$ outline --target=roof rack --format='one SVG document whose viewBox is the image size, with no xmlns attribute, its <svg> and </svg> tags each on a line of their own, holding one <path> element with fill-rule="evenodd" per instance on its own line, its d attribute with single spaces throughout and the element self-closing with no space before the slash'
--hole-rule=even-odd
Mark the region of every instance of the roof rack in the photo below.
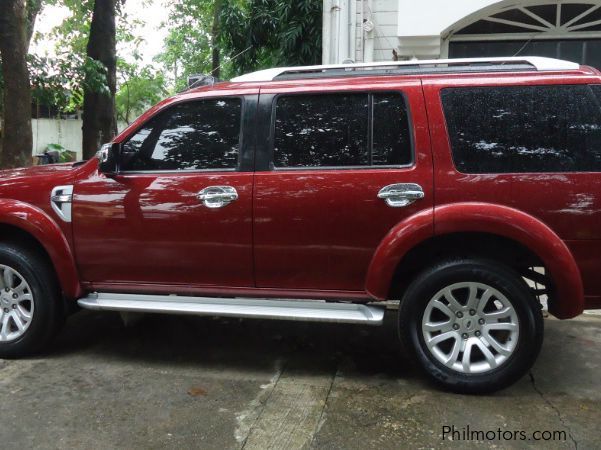
<svg viewBox="0 0 601 450">
<path fill-rule="evenodd" d="M 568 61 L 543 57 L 498 57 L 496 58 L 479 58 L 422 60 L 362 63 L 289 67 L 268 69 L 250 73 L 232 79 L 233 82 L 248 82 L 331 77 L 419 74 L 446 73 L 521 71 L 553 71 L 576 70 L 580 68 L 579 64 Z"/>
</svg>

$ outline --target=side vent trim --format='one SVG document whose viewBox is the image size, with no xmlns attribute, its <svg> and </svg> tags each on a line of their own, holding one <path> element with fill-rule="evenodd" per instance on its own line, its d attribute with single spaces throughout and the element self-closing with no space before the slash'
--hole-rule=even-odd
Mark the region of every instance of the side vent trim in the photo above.
<svg viewBox="0 0 601 450">
<path fill-rule="evenodd" d="M 65 186 L 57 186 L 52 189 L 50 202 L 52 208 L 63 221 L 70 223 L 72 220 L 72 207 L 73 185 L 67 185 Z"/>
</svg>

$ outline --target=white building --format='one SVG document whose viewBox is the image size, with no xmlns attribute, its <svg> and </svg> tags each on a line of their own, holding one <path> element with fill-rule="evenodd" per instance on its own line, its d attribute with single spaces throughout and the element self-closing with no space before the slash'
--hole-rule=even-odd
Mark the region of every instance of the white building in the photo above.
<svg viewBox="0 0 601 450">
<path fill-rule="evenodd" d="M 601 0 L 560 1 L 528 0 L 324 0 L 323 27 L 323 64 L 331 64 L 352 60 L 356 62 L 387 61 L 398 59 L 425 59 L 455 57 L 523 56 L 531 55 L 557 57 L 601 68 Z"/>
</svg>

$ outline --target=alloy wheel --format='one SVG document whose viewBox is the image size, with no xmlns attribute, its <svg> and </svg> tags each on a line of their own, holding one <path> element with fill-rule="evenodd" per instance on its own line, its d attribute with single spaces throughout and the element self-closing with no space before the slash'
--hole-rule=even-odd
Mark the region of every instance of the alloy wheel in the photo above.
<svg viewBox="0 0 601 450">
<path fill-rule="evenodd" d="M 428 351 L 443 365 L 458 372 L 469 374 L 484 373 L 495 369 L 507 362 L 516 349 L 519 336 L 519 321 L 516 311 L 508 298 L 492 286 L 478 282 L 462 282 L 450 285 L 437 292 L 428 302 L 422 320 L 422 334 Z"/>
<path fill-rule="evenodd" d="M 30 286 L 22 275 L 14 269 L 5 265 L 0 265 L 0 342 L 8 342 L 13 341 L 21 337 L 26 332 L 30 325 L 34 314 L 34 306 L 33 295 Z"/>
</svg>

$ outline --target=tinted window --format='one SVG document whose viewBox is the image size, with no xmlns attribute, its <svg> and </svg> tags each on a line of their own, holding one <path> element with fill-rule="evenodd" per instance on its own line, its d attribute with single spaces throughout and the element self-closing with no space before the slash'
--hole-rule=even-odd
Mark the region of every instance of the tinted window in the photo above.
<svg viewBox="0 0 601 450">
<path fill-rule="evenodd" d="M 408 113 L 405 104 L 404 98 L 398 94 L 375 94 L 373 97 L 373 140 L 372 165 L 401 165 L 410 164 L 412 157 Z"/>
<path fill-rule="evenodd" d="M 277 101 L 274 142 L 274 164 L 278 167 L 322 166 L 357 166 L 369 164 L 368 139 L 368 94 L 339 94 L 337 95 L 303 95 L 279 97 Z"/>
<path fill-rule="evenodd" d="M 601 85 L 591 85 L 591 88 L 599 101 L 601 104 Z"/>
<path fill-rule="evenodd" d="M 333 167 L 407 164 L 411 162 L 411 144 L 408 115 L 404 99 L 399 93 L 366 94 L 323 94 L 284 96 L 278 97 L 275 112 L 274 149 L 274 163 L 276 167 Z M 373 132 L 373 146 L 369 143 Z M 373 100 L 370 107 L 370 95 Z"/>
<path fill-rule="evenodd" d="M 241 102 L 239 98 L 205 100 L 185 103 L 174 106 L 152 118 L 132 137 L 123 145 L 124 161 L 123 170 L 137 171 L 152 170 L 180 170 L 223 169 L 236 168 L 238 161 L 240 134 Z"/>
<path fill-rule="evenodd" d="M 459 171 L 469 173 L 539 172 L 601 171 L 601 113 L 598 100 L 587 85 L 545 86 L 451 88 L 443 90 L 442 98 L 455 164 Z"/>
</svg>

